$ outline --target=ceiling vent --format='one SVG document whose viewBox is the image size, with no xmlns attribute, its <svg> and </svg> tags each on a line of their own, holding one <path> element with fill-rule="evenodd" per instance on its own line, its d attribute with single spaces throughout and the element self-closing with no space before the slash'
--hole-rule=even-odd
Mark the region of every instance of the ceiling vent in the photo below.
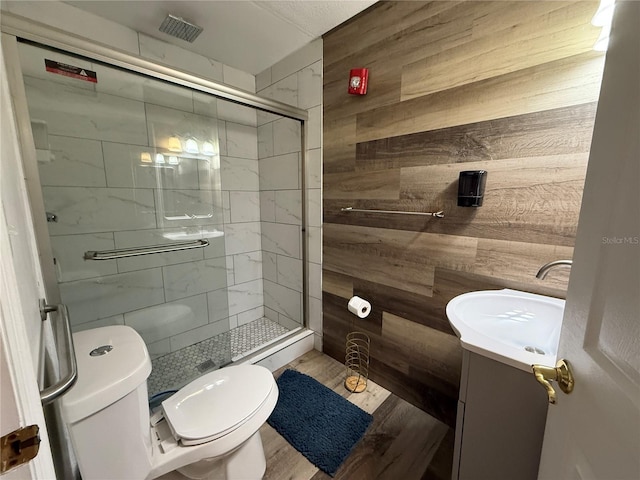
<svg viewBox="0 0 640 480">
<path fill-rule="evenodd" d="M 159 28 L 160 31 L 177 38 L 193 43 L 194 41 L 203 30 L 203 28 L 188 22 L 179 17 L 169 14 L 164 20 Z"/>
</svg>

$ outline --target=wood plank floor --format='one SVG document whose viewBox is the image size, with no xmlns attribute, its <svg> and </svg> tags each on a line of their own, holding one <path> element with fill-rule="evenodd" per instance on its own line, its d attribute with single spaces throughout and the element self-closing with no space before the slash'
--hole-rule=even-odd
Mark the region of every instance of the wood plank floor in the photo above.
<svg viewBox="0 0 640 480">
<path fill-rule="evenodd" d="M 369 380 L 365 393 L 352 394 L 344 388 L 343 383 L 345 368 L 343 364 L 314 349 L 273 373 L 276 378 L 288 367 L 309 375 L 374 416 L 373 422 L 363 437 L 340 468 L 334 478 L 338 480 L 371 480 L 376 479 L 401 480 L 446 480 L 450 479 L 453 450 L 453 431 L 443 423 Z M 265 450 L 267 466 L 264 480 L 326 480 L 331 478 L 313 465 L 271 427 L 266 424 L 260 430 Z"/>
</svg>

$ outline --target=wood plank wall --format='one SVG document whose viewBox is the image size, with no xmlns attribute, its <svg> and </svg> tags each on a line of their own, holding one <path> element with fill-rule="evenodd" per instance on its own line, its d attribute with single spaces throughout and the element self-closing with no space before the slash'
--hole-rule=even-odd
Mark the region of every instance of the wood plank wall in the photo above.
<svg viewBox="0 0 640 480">
<path fill-rule="evenodd" d="M 462 352 L 445 316 L 445 304 L 456 295 L 473 290 L 508 287 L 564 297 L 568 275 L 556 271 L 543 282 L 533 278 L 539 266 L 551 260 L 571 258 L 603 64 L 603 54 L 591 51 L 600 30 L 589 25 L 598 3 L 581 1 L 409 2 L 381 2 L 324 36 L 323 350 L 342 362 L 346 332 L 361 328 L 371 335 L 371 379 L 449 424 L 454 425 Z M 484 206 L 478 208 L 456 207 L 457 182 L 459 170 L 486 169 L 488 176 Z M 370 71 L 369 93 L 363 98 L 346 94 L 349 69 L 366 66 Z M 445 211 L 444 219 L 398 215 L 339 212 L 345 206 L 376 210 Z M 370 300 L 374 310 L 365 322 L 347 313 L 346 302 L 354 294 Z"/>
</svg>

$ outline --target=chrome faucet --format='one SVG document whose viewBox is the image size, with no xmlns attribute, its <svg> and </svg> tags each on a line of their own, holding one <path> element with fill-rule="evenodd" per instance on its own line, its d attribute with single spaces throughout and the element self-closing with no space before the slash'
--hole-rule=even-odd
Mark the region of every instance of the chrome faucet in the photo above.
<svg viewBox="0 0 640 480">
<path fill-rule="evenodd" d="M 557 260 L 548 263 L 542 266 L 536 274 L 536 278 L 541 279 L 545 279 L 549 271 L 555 268 L 560 267 L 572 267 L 572 260 Z"/>
</svg>

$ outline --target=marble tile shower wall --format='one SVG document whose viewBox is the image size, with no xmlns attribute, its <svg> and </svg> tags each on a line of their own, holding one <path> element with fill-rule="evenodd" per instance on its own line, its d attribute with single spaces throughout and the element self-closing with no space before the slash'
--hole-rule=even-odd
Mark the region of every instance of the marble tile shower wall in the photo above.
<svg viewBox="0 0 640 480">
<path fill-rule="evenodd" d="M 129 324 L 143 335 L 152 356 L 162 355 L 264 316 L 257 126 L 256 111 L 190 91 L 26 45 L 20 45 L 31 119 L 47 124 L 49 148 L 56 160 L 39 164 L 46 210 L 58 214 L 59 222 L 49 224 L 63 302 L 68 304 L 75 331 L 108 324 Z M 140 48 L 142 55 L 255 92 L 253 76 L 140 34 Z M 136 161 L 142 152 L 165 148 L 166 139 L 175 132 L 219 140 L 219 155 L 209 160 L 182 158 L 177 176 L 172 169 L 142 168 Z M 82 252 L 164 243 L 172 232 L 224 230 L 225 236 L 210 239 L 212 245 L 204 249 L 107 261 L 83 261 Z M 98 84 L 94 85 L 44 72 L 44 57 L 98 71 Z M 202 213 L 201 219 L 167 221 L 166 217 L 177 217 L 186 211 Z"/>
<path fill-rule="evenodd" d="M 289 327 L 300 321 L 302 297 L 301 239 L 300 230 L 302 215 L 301 194 L 295 190 L 301 187 L 301 149 L 299 123 L 267 113 L 258 112 L 258 146 L 262 232 L 262 250 L 264 273 L 265 316 Z M 309 326 L 314 332 L 316 349 L 322 349 L 321 254 L 322 225 L 321 198 L 322 139 L 322 39 L 317 39 L 256 76 L 256 88 L 259 95 L 305 109 L 309 112 L 306 134 L 306 177 L 308 238 Z"/>
</svg>

